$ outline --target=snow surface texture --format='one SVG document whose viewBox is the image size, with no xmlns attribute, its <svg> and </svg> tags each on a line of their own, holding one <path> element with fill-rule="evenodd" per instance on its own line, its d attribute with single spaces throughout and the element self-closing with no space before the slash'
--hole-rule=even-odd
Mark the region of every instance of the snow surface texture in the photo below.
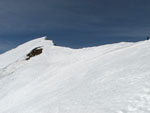
<svg viewBox="0 0 150 113">
<path fill-rule="evenodd" d="M 73 49 L 62 47 L 54 46 L 52 41 L 47 40 L 43 37 L 26 43 L 12 50 L 0 55 L 0 113 L 150 113 L 150 41 L 144 41 L 136 43 L 120 43 L 101 46 L 97 47 L 93 47 L 80 49 Z M 26 56 L 30 51 L 39 46 L 43 48 L 43 53 L 30 59 L 29 61 L 25 60 Z"/>
</svg>

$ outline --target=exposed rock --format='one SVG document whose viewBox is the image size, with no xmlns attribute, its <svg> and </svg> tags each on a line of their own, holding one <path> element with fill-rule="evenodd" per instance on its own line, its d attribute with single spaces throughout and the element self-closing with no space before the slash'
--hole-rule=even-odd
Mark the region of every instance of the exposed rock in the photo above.
<svg viewBox="0 0 150 113">
<path fill-rule="evenodd" d="M 42 53 L 43 49 L 40 47 L 38 47 L 34 49 L 29 53 L 28 52 L 27 56 L 26 60 L 28 60 L 32 57 L 36 56 Z"/>
</svg>

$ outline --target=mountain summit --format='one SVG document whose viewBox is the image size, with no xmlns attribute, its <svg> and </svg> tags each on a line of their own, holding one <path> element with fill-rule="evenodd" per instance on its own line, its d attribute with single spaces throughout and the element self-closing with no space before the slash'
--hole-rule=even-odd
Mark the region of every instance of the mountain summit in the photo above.
<svg viewBox="0 0 150 113">
<path fill-rule="evenodd" d="M 74 49 L 63 47 L 55 46 L 52 41 L 46 39 L 46 37 L 36 39 L 28 42 L 13 49 L 5 53 L 0 55 L 0 113 L 150 113 L 150 41 L 143 41 L 135 43 L 125 43 L 125 42 L 95 47 L 86 48 L 80 49 Z"/>
</svg>

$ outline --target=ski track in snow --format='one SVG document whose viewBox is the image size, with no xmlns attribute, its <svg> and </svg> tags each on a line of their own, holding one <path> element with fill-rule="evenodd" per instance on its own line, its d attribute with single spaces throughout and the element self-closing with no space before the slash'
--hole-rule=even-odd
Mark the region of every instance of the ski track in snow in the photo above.
<svg viewBox="0 0 150 113">
<path fill-rule="evenodd" d="M 9 75 L 13 73 L 13 72 L 19 68 L 21 68 L 22 64 L 23 66 L 25 62 L 24 58 L 23 60 L 20 60 L 16 61 L 13 63 L 1 69 L 0 70 L 0 78 L 5 77 L 5 75 Z"/>
</svg>

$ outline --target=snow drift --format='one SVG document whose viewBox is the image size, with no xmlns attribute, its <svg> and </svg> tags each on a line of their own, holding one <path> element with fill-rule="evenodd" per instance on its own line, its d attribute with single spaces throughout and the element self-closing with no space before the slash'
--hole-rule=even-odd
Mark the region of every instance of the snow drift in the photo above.
<svg viewBox="0 0 150 113">
<path fill-rule="evenodd" d="M 49 40 L 46 40 L 44 36 L 43 38 L 33 40 L 22 45 L 1 55 L 0 56 L 0 113 L 150 113 L 150 41 L 143 41 L 135 43 L 125 43 L 125 42 L 114 44 L 107 45 L 96 47 L 85 48 L 81 49 L 73 49 L 62 47 L 54 46 L 53 42 Z M 27 54 L 37 47 L 42 47 L 42 53 L 32 57 L 28 60 L 26 60 Z"/>
</svg>

